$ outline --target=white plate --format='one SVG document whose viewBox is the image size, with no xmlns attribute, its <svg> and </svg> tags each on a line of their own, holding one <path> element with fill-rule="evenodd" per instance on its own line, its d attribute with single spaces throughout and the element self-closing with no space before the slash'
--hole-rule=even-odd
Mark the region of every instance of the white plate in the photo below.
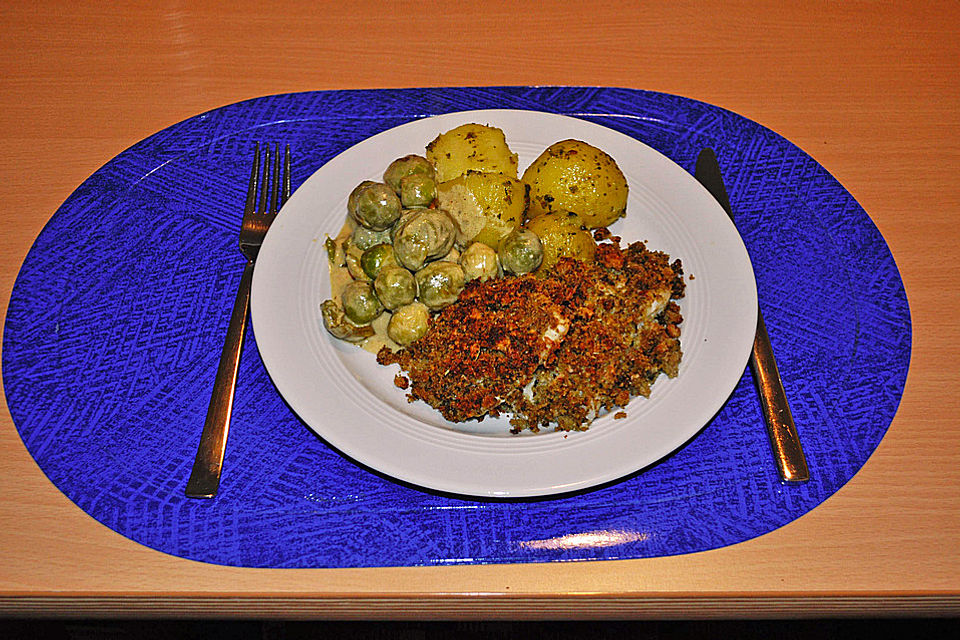
<svg viewBox="0 0 960 640">
<path fill-rule="evenodd" d="M 755 331 L 757 296 L 753 271 L 742 240 L 721 207 L 693 177 L 660 153 L 625 135 L 599 125 L 569 117 L 521 110 L 489 110 L 455 113 L 418 120 L 375 135 L 333 158 L 296 190 L 273 225 L 261 249 L 253 281 L 252 316 L 257 343 L 266 368 L 283 397 L 306 424 L 331 445 L 362 464 L 403 481 L 445 492 L 498 498 L 552 495 L 587 488 L 628 475 L 666 456 L 694 436 L 721 407 L 743 373 Z M 681 306 L 684 317 L 681 340 L 684 355 L 677 378 L 659 377 L 650 398 L 634 398 L 627 407 L 628 418 L 600 417 L 587 432 L 510 435 L 507 418 L 460 424 L 450 423 L 423 402 L 408 403 L 406 393 L 392 384 L 398 368 L 378 366 L 373 354 L 330 337 L 321 324 L 319 305 L 331 295 L 324 237 L 336 235 L 344 222 L 348 193 L 363 179 L 379 180 L 386 165 L 396 157 L 419 152 L 440 133 L 470 121 L 501 127 L 512 150 L 519 154 L 521 171 L 551 143 L 572 137 L 593 144 L 613 156 L 629 180 L 628 215 L 610 228 L 625 241 L 641 240 L 682 260 L 688 284 Z"/>
</svg>

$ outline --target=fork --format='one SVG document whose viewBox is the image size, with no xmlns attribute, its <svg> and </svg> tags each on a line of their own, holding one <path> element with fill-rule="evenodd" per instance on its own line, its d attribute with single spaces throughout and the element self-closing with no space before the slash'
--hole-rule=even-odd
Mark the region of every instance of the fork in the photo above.
<svg viewBox="0 0 960 640">
<path fill-rule="evenodd" d="M 213 498 L 218 491 L 227 437 L 230 423 L 240 357 L 247 321 L 253 270 L 258 253 L 266 233 L 282 205 L 290 196 L 290 145 L 285 146 L 282 174 L 280 176 L 280 154 L 276 146 L 272 155 L 268 144 L 264 150 L 261 175 L 261 161 L 260 144 L 256 143 L 254 158 L 239 237 L 239 249 L 248 260 L 241 277 L 215 379 L 213 391 L 194 464 L 186 488 L 186 496 L 193 498 Z M 258 183 L 263 182 L 258 199 Z"/>
</svg>

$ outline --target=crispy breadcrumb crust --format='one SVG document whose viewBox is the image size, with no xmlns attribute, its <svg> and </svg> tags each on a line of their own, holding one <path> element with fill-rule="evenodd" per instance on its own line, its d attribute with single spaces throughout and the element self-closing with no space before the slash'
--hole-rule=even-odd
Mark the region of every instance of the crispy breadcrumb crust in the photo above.
<svg viewBox="0 0 960 640">
<path fill-rule="evenodd" d="M 683 297 L 685 287 L 681 262 L 636 242 L 621 250 L 616 237 L 598 246 L 595 261 L 588 263 L 564 257 L 545 273 L 469 283 L 457 301 L 437 314 L 424 338 L 397 352 L 382 348 L 377 358 L 382 365 L 398 364 L 409 379 L 409 401 L 422 400 L 439 410 L 446 419 L 456 422 L 509 412 L 514 432 L 552 426 L 560 430 L 585 430 L 597 415 L 625 407 L 632 396 L 647 396 L 660 373 L 676 377 L 682 355 L 679 339 L 682 317 L 676 300 Z"/>
</svg>

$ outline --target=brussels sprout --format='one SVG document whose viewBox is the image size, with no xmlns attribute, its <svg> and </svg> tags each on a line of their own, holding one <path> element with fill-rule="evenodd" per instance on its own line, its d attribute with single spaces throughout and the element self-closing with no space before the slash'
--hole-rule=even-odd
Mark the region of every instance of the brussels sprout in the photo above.
<svg viewBox="0 0 960 640">
<path fill-rule="evenodd" d="M 412 273 L 403 267 L 391 265 L 387 265 L 382 268 L 374 281 L 374 290 L 379 300 L 387 309 L 394 310 L 411 303 L 415 300 L 417 293 L 417 283 Z"/>
<path fill-rule="evenodd" d="M 359 187 L 348 199 L 348 214 L 360 225 L 376 231 L 388 229 L 400 216 L 402 208 L 399 198 L 388 186 L 380 183 L 373 183 Z"/>
<path fill-rule="evenodd" d="M 464 271 L 459 264 L 445 261 L 437 261 L 429 264 L 416 272 L 416 278 L 419 294 L 419 300 L 432 310 L 438 310 L 454 302 L 457 298 L 465 285 Z"/>
<path fill-rule="evenodd" d="M 374 329 L 369 325 L 357 326 L 347 319 L 341 306 L 332 300 L 326 300 L 321 305 L 321 315 L 324 326 L 331 335 L 342 340 L 353 343 L 358 343 L 374 335 Z"/>
<path fill-rule="evenodd" d="M 435 171 L 433 165 L 424 157 L 412 154 L 394 160 L 387 168 L 383 176 L 384 182 L 393 189 L 397 195 L 401 195 L 401 182 L 403 178 L 414 175 L 420 175 L 425 176 L 431 179 L 435 179 Z"/>
<path fill-rule="evenodd" d="M 357 199 L 360 193 L 367 187 L 377 183 L 370 180 L 364 180 L 353 189 L 349 195 L 347 205 L 348 212 L 354 210 L 357 205 Z"/>
<path fill-rule="evenodd" d="M 377 231 L 358 225 L 351 234 L 350 239 L 353 245 L 362 251 L 364 251 L 378 244 L 391 243 L 390 229 L 381 230 Z"/>
<path fill-rule="evenodd" d="M 454 245 L 447 254 L 437 259 L 451 262 L 459 263 L 460 259 L 460 252 Z"/>
<path fill-rule="evenodd" d="M 341 293 L 341 299 L 347 319 L 358 325 L 368 324 L 380 315 L 383 310 L 383 305 L 377 297 L 371 283 L 355 281 L 346 285 Z"/>
<path fill-rule="evenodd" d="M 391 317 L 387 327 L 387 334 L 389 338 L 401 346 L 406 346 L 422 337 L 428 329 L 430 312 L 427 307 L 420 302 L 413 302 L 396 310 Z"/>
<path fill-rule="evenodd" d="M 498 247 L 498 255 L 501 265 L 505 270 L 517 275 L 529 273 L 537 269 L 543 258 L 543 248 L 539 237 L 532 231 L 520 228 L 510 233 L 501 240 Z"/>
<path fill-rule="evenodd" d="M 379 244 L 364 251 L 360 258 L 360 265 L 366 275 L 371 279 L 376 279 L 378 274 L 384 266 L 394 265 L 399 266 L 395 259 L 393 246 L 389 244 Z"/>
<path fill-rule="evenodd" d="M 402 205 L 407 208 L 418 207 L 427 207 L 437 196 L 437 185 L 433 178 L 419 174 L 414 174 L 403 178 L 400 182 L 400 197 Z"/>
<path fill-rule="evenodd" d="M 392 235 L 395 256 L 399 264 L 413 271 L 420 269 L 427 261 L 447 254 L 453 246 L 456 233 L 455 226 L 452 220 L 444 211 L 436 209 L 415 209 L 406 211 L 394 227 Z"/>
<path fill-rule="evenodd" d="M 460 257 L 459 263 L 463 270 L 467 282 L 478 279 L 482 282 L 498 277 L 501 273 L 501 269 L 496 251 L 482 242 L 474 242 L 464 250 Z"/>
</svg>

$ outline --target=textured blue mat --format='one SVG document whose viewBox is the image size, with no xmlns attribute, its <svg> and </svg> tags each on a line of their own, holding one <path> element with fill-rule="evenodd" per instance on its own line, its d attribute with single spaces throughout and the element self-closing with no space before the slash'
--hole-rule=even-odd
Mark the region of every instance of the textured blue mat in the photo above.
<svg viewBox="0 0 960 640">
<path fill-rule="evenodd" d="M 899 272 L 880 233 L 851 195 L 808 155 L 772 131 L 728 111 L 682 97 L 627 89 L 518 87 L 320 92 L 272 96 L 223 107 L 169 127 L 122 153 L 83 183 L 51 218 L 26 258 L 13 290 L 4 332 L 3 376 L 10 412 L 26 446 L 48 478 L 86 513 L 124 536 L 165 553 L 212 563 L 257 567 L 361 567 L 638 558 L 690 553 L 729 545 L 765 534 L 813 509 L 852 478 L 879 444 L 898 406 L 909 365 L 911 334 L 909 310 Z M 714 419 L 687 445 L 664 461 L 623 480 L 580 494 L 545 500 L 492 502 L 434 494 L 381 477 L 332 451 L 292 414 L 272 385 L 258 355 L 252 333 L 248 334 L 220 496 L 212 501 L 189 500 L 182 495 L 199 437 L 242 261 L 235 245 L 252 146 L 256 140 L 288 140 L 294 149 L 294 188 L 333 156 L 372 134 L 427 115 L 481 108 L 532 109 L 581 117 L 634 136 L 691 171 L 703 145 L 717 149 L 738 222 L 756 269 L 761 303 L 812 471 L 810 483 L 789 487 L 778 482 L 749 371 Z"/>
</svg>

